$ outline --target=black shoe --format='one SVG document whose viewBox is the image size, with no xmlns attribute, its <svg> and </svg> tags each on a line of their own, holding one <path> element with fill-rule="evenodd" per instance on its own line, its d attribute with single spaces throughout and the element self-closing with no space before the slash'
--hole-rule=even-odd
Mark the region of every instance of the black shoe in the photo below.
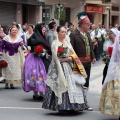
<svg viewBox="0 0 120 120">
<path fill-rule="evenodd" d="M 10 84 L 11 89 L 15 89 L 13 84 Z"/>
<path fill-rule="evenodd" d="M 37 96 L 33 95 L 33 99 L 36 100 L 40 100 L 39 96 Z"/>
<path fill-rule="evenodd" d="M 5 84 L 5 89 L 6 89 L 10 88 L 8 87 L 8 83 Z"/>
<path fill-rule="evenodd" d="M 34 95 L 33 94 L 33 99 L 36 100 L 38 100 L 39 97 Z"/>
<path fill-rule="evenodd" d="M 35 100 L 39 100 L 42 101 L 43 99 L 43 97 L 41 96 L 37 96 L 33 95 L 33 99 Z"/>
<path fill-rule="evenodd" d="M 41 96 L 39 96 L 39 100 L 41 100 L 42 102 L 43 98 L 42 96 Z"/>
</svg>

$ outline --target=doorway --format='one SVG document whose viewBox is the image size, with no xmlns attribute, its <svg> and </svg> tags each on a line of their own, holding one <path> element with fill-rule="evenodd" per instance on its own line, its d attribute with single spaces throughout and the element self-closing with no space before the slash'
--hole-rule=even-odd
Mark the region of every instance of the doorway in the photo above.
<svg viewBox="0 0 120 120">
<path fill-rule="evenodd" d="M 115 26 L 115 24 L 119 24 L 119 16 L 112 16 L 112 26 Z"/>
<path fill-rule="evenodd" d="M 108 15 L 104 14 L 102 16 L 102 26 L 103 24 L 106 29 L 107 27 L 107 16 Z"/>
<path fill-rule="evenodd" d="M 24 24 L 28 22 L 27 18 L 28 16 L 27 12 L 28 14 L 28 5 L 24 4 L 23 3 L 22 10 L 22 24 Z"/>
</svg>

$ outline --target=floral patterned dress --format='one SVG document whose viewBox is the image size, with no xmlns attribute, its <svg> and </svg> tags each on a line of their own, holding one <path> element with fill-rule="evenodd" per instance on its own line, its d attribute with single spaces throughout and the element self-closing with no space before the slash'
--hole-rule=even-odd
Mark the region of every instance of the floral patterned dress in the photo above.
<svg viewBox="0 0 120 120">
<path fill-rule="evenodd" d="M 112 47 L 109 48 L 108 53 L 112 55 L 111 56 L 107 72 L 107 76 L 106 74 L 105 80 L 103 85 L 101 94 L 100 98 L 99 109 L 103 114 L 113 115 L 117 115 L 120 116 L 120 35 L 118 34 Z"/>
<path fill-rule="evenodd" d="M 26 59 L 25 61 L 23 74 L 23 78 L 22 82 L 23 88 L 25 92 L 34 91 L 44 92 L 45 91 L 46 83 L 45 85 L 46 77 L 46 71 L 43 63 L 41 58 L 39 57 L 38 57 L 32 53 L 30 53 Z"/>
</svg>

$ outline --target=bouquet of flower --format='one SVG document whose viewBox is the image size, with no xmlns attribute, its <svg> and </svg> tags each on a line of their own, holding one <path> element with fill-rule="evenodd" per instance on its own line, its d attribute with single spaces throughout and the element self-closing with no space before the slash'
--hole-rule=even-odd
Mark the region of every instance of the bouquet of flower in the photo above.
<svg viewBox="0 0 120 120">
<path fill-rule="evenodd" d="M 5 60 L 1 60 L 0 63 L 0 68 L 8 67 L 7 66 L 8 64 Z"/>
<path fill-rule="evenodd" d="M 112 55 L 113 47 L 108 47 L 108 51 L 107 52 L 103 52 L 102 55 L 103 59 L 101 60 L 104 61 L 105 64 L 109 63 L 111 55 Z"/>
<path fill-rule="evenodd" d="M 38 56 L 39 57 L 46 57 L 47 60 L 49 56 L 49 55 L 46 49 L 41 45 L 36 45 L 38 46 L 35 46 L 34 50 L 34 54 Z"/>
<path fill-rule="evenodd" d="M 57 56 L 62 58 L 66 57 L 67 49 L 66 47 L 62 47 L 64 46 L 62 45 L 58 47 Z"/>
<path fill-rule="evenodd" d="M 111 56 L 112 55 L 113 47 L 108 47 L 108 54 Z"/>
</svg>

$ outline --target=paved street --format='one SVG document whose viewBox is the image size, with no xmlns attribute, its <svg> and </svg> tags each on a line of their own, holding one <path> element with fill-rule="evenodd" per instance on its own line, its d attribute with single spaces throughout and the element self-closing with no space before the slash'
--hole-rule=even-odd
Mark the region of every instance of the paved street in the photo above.
<svg viewBox="0 0 120 120">
<path fill-rule="evenodd" d="M 8 89 L 4 89 L 4 83 L 0 83 L 0 120 L 57 120 L 55 119 L 59 120 L 63 119 L 64 120 L 118 120 L 118 116 L 110 116 L 101 114 L 98 110 L 98 106 L 100 97 L 101 87 L 102 76 L 102 72 L 104 65 L 101 61 L 100 61 L 93 65 L 92 64 L 91 79 L 90 84 L 90 88 L 88 96 L 89 105 L 93 107 L 94 111 L 85 111 L 78 113 L 80 114 L 68 115 L 61 115 L 56 112 L 51 111 L 42 109 L 41 106 L 42 106 L 42 102 L 34 101 L 32 98 L 32 92 L 26 93 L 23 92 L 21 85 L 17 85 L 15 90 Z"/>
</svg>

